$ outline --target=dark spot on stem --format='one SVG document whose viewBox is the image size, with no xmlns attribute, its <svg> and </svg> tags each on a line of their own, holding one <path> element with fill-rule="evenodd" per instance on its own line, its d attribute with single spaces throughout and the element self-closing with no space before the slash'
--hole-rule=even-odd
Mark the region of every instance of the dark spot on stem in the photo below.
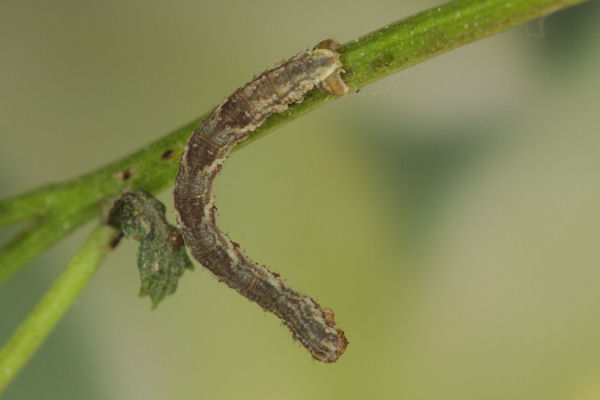
<svg viewBox="0 0 600 400">
<path fill-rule="evenodd" d="M 133 167 L 131 167 L 119 172 L 118 176 L 120 180 L 125 181 L 126 181 L 132 177 L 134 175 L 135 171 Z"/>
<path fill-rule="evenodd" d="M 175 150 L 172 149 L 168 149 L 162 154 L 161 159 L 164 161 L 169 161 L 175 158 L 176 153 Z"/>
<path fill-rule="evenodd" d="M 121 240 L 124 236 L 123 232 L 119 231 L 116 235 L 111 241 L 110 244 L 110 248 L 111 250 L 117 247 Z"/>
</svg>

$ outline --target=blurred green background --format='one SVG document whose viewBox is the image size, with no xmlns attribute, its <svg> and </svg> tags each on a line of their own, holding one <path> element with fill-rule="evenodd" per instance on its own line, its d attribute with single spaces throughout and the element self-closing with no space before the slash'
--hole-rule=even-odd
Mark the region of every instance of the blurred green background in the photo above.
<svg viewBox="0 0 600 400">
<path fill-rule="evenodd" d="M 333 366 L 314 362 L 276 318 L 232 292 L 200 267 L 183 277 L 177 293 L 151 312 L 149 299 L 138 299 L 139 280 L 135 263 L 136 243 L 124 243 L 111 255 L 63 321 L 4 394 L 5 399 L 501 399 L 588 400 L 600 398 L 600 179 L 600 77 L 600 2 L 590 2 L 456 50 L 388 78 L 305 116 L 232 155 L 215 187 L 222 225 L 250 256 L 277 271 L 295 287 L 315 296 L 321 304 L 332 308 L 351 342 L 346 353 Z M 330 36 L 343 43 L 438 2 L 430 1 L 254 1 L 34 1 L 24 2 L 0 1 L 0 197 L 48 183 L 72 178 L 133 151 L 207 111 L 229 93 L 277 61 Z M 84 236 L 81 231 L 48 252 L 0 288 L 0 339 L 4 342 L 66 264 Z M 173 221 L 170 190 L 161 195 Z M 15 228 L 0 231 L 5 239 Z"/>
</svg>

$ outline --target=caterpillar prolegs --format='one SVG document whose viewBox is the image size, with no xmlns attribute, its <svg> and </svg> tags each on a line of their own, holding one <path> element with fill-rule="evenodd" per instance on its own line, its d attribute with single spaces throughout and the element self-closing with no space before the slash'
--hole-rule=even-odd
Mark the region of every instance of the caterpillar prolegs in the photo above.
<svg viewBox="0 0 600 400">
<path fill-rule="evenodd" d="M 340 77 L 342 66 L 336 49 L 339 45 L 331 39 L 320 43 L 313 49 L 299 54 L 262 73 L 223 101 L 190 137 L 180 161 L 180 169 L 175 181 L 174 200 L 181 231 L 186 245 L 197 260 L 230 287 L 280 318 L 291 331 L 294 338 L 304 345 L 315 359 L 326 362 L 334 362 L 344 352 L 348 342 L 342 330 L 335 328 L 334 313 L 330 309 L 321 307 L 313 298 L 296 290 L 287 284 L 284 279 L 251 260 L 236 243 L 232 242 L 217 226 L 217 213 L 214 204 L 213 183 L 220 171 L 223 163 L 235 144 L 245 139 L 271 115 L 287 110 L 289 104 L 301 102 L 307 92 L 318 86 L 336 96 L 344 96 L 349 89 Z"/>
</svg>

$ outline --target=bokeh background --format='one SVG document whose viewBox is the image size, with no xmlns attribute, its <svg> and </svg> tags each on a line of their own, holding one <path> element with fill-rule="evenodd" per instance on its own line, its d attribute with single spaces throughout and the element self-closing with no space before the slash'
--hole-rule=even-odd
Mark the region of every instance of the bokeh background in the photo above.
<svg viewBox="0 0 600 400">
<path fill-rule="evenodd" d="M 108 259 L 66 317 L 4 394 L 5 399 L 456 399 L 600 399 L 600 111 L 600 2 L 593 1 L 456 50 L 399 73 L 307 115 L 232 155 L 215 187 L 222 227 L 253 256 L 334 311 L 350 342 L 347 352 L 332 366 L 313 361 L 277 320 L 224 286 L 200 267 L 184 276 L 176 293 L 151 312 L 149 300 L 137 298 L 139 280 L 135 263 L 136 243 L 124 243 Z M 201 1 L 0 1 L 0 197 L 48 183 L 72 178 L 133 151 L 207 111 L 254 74 L 329 36 L 344 42 L 437 3 L 433 1 Z M 0 339 L 4 342 L 45 291 L 81 242 L 89 226 L 46 253 L 0 289 Z M 174 219 L 169 190 L 161 195 Z M 4 239 L 15 229 L 1 230 Z"/>
</svg>

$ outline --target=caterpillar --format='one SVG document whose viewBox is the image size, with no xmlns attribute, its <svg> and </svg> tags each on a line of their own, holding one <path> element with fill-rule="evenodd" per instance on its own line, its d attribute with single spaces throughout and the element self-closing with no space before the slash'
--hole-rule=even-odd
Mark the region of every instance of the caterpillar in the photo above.
<svg viewBox="0 0 600 400">
<path fill-rule="evenodd" d="M 320 306 L 313 298 L 294 289 L 282 278 L 249 258 L 238 245 L 220 230 L 217 224 L 217 212 L 214 204 L 213 183 L 220 171 L 223 163 L 234 146 L 245 139 L 272 114 L 284 112 L 289 104 L 301 102 L 308 91 L 319 86 L 337 97 L 346 95 L 348 88 L 340 76 L 342 65 L 337 50 L 339 43 L 329 39 L 319 43 L 311 50 L 300 53 L 264 72 L 226 98 L 210 115 L 190 137 L 181 156 L 179 170 L 175 181 L 174 202 L 184 242 L 195 259 L 212 272 L 218 279 L 267 311 L 272 312 L 290 329 L 292 336 L 304 346 L 315 359 L 328 363 L 336 361 L 345 350 L 348 342 L 342 330 L 335 328 L 334 314 L 332 310 Z"/>
</svg>

